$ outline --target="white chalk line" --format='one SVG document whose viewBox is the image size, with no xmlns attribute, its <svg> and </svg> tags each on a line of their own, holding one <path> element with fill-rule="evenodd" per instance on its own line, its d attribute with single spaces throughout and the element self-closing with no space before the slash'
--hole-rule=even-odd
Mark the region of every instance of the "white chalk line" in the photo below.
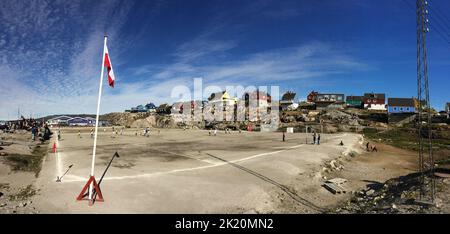
<svg viewBox="0 0 450 234">
<path fill-rule="evenodd" d="M 62 175 L 62 162 L 59 150 L 60 148 L 59 140 L 58 139 L 56 135 L 55 143 L 56 149 L 55 148 L 56 155 L 55 154 L 55 153 L 52 155 L 56 156 L 56 172 L 57 173 L 56 177 L 58 177 Z"/>
<path fill-rule="evenodd" d="M 152 177 L 160 175 L 174 174 L 174 173 L 194 171 L 199 170 L 212 168 L 227 165 L 230 163 L 234 163 L 241 162 L 261 157 L 280 153 L 305 146 L 305 144 L 298 145 L 292 146 L 282 150 L 275 151 L 263 153 L 258 154 L 247 157 L 240 159 L 232 160 L 228 162 L 222 162 L 211 165 L 196 167 L 189 168 L 177 169 L 166 171 L 151 173 L 147 173 L 138 175 L 126 176 L 121 176 L 109 177 L 103 179 L 105 180 L 119 180 L 130 179 L 141 178 Z M 70 175 L 69 178 L 74 177 L 78 179 L 66 180 L 64 182 L 79 182 L 84 181 L 87 179 L 74 175 Z M 348 134 L 346 133 L 338 136 L 333 137 L 329 137 L 328 140 L 346 136 Z"/>
<path fill-rule="evenodd" d="M 186 172 L 205 169 L 217 167 L 229 164 L 230 163 L 235 163 L 245 161 L 264 156 L 276 154 L 304 146 L 304 144 L 300 144 L 302 145 L 298 145 L 287 148 L 287 149 L 270 152 L 253 155 L 245 158 L 234 160 L 227 162 L 222 162 L 211 165 L 197 167 L 178 169 L 167 171 L 151 173 L 129 176 L 125 176 L 109 177 L 103 179 L 105 180 L 120 180 L 127 179 L 140 178 L 151 177 L 159 175 L 164 175 L 182 172 Z M 81 179 L 69 180 L 65 180 L 65 182 L 78 182 L 86 180 L 87 179 L 83 178 Z"/>
</svg>

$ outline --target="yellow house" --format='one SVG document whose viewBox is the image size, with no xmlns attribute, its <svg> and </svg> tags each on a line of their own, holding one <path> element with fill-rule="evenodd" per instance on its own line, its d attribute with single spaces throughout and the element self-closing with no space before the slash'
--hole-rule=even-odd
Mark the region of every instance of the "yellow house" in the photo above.
<svg viewBox="0 0 450 234">
<path fill-rule="evenodd" d="M 209 103 L 215 103 L 222 102 L 224 106 L 230 105 L 234 105 L 239 100 L 236 98 L 232 98 L 227 91 L 221 91 L 223 92 L 212 93 L 208 99 Z"/>
</svg>

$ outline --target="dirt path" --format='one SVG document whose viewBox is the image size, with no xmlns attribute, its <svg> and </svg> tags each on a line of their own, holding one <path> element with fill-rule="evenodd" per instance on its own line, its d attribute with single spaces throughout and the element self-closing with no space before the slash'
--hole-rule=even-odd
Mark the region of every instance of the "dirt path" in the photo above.
<svg viewBox="0 0 450 234">
<path fill-rule="evenodd" d="M 361 149 L 363 153 L 354 157 L 349 161 L 343 162 L 344 170 L 330 172 L 325 174 L 328 178 L 343 178 L 348 181 L 342 186 L 347 189 L 347 193 L 343 195 L 332 195 L 337 198 L 334 203 L 328 207 L 331 209 L 347 201 L 352 197 L 352 193 L 367 188 L 376 188 L 389 179 L 409 174 L 417 171 L 417 160 L 418 156 L 416 152 L 401 149 L 388 145 L 376 143 L 376 147 L 378 148 L 378 152 L 365 152 L 365 143 L 368 141 L 364 141 L 364 144 L 361 145 Z"/>
<path fill-rule="evenodd" d="M 1 133 L 2 141 L 7 144 L 2 146 L 3 149 L 0 152 L 0 213 L 37 213 L 38 211 L 33 203 L 34 196 L 40 191 L 34 186 L 40 173 L 47 149 L 47 144 L 41 144 L 37 141 L 31 141 L 31 136 L 25 131 L 18 131 L 17 133 L 11 134 Z"/>
</svg>

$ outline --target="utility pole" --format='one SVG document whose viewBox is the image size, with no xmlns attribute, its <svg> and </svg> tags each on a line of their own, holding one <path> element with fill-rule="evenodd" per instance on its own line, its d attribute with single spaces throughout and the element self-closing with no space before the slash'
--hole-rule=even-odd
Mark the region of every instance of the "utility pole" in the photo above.
<svg viewBox="0 0 450 234">
<path fill-rule="evenodd" d="M 427 53 L 426 36 L 429 31 L 428 24 L 428 2 L 425 0 L 417 0 L 416 4 L 417 24 L 417 90 L 418 94 L 417 98 L 418 104 L 418 126 L 419 160 L 419 169 L 421 173 L 421 186 L 420 190 L 419 201 L 434 203 L 435 195 L 434 164 L 432 148 L 431 110 L 429 95 Z M 429 172 L 429 176 L 425 175 Z"/>
</svg>

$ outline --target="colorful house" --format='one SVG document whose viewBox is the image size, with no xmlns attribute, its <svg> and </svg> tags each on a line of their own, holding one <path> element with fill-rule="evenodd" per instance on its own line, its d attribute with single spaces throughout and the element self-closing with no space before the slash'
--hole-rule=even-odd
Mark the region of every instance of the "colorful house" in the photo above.
<svg viewBox="0 0 450 234">
<path fill-rule="evenodd" d="M 317 109 L 341 109 L 344 107 L 345 101 L 345 95 L 343 94 L 336 94 L 328 93 L 322 94 L 324 93 L 318 93 L 315 97 L 314 102 L 316 106 Z"/>
<path fill-rule="evenodd" d="M 385 94 L 381 93 L 365 93 L 364 96 L 364 108 L 368 109 L 369 110 L 380 110 L 385 111 L 386 109 L 385 98 Z"/>
<path fill-rule="evenodd" d="M 222 102 L 223 106 L 232 105 L 233 105 L 236 103 L 237 99 L 235 98 L 231 98 L 231 97 L 227 91 L 221 91 L 223 92 L 212 93 L 208 99 L 208 102 L 211 104 L 216 104 Z"/>
<path fill-rule="evenodd" d="M 299 104 L 295 102 L 294 97 L 295 99 L 296 93 L 294 92 L 289 91 L 284 94 L 283 95 L 279 103 L 281 110 L 294 110 L 298 108 L 299 106 Z"/>
<path fill-rule="evenodd" d="M 318 92 L 313 91 L 309 94 L 308 94 L 307 98 L 307 102 L 311 103 L 315 102 L 315 100 L 318 94 Z"/>
<path fill-rule="evenodd" d="M 348 107 L 361 108 L 363 108 L 364 104 L 364 96 L 347 96 L 346 99 L 346 103 Z"/>
<path fill-rule="evenodd" d="M 149 103 L 144 106 L 148 113 L 149 112 L 156 112 L 156 105 L 153 103 Z"/>
<path fill-rule="evenodd" d="M 412 98 L 389 98 L 388 101 L 388 113 L 391 114 L 410 113 L 415 113 L 416 110 L 415 105 L 415 100 Z"/>
<path fill-rule="evenodd" d="M 244 99 L 246 104 L 246 106 L 253 105 L 253 106 L 258 107 L 265 108 L 270 106 L 271 100 L 271 96 L 265 92 L 257 90 L 252 92 L 247 92 L 243 95 L 242 99 Z"/>
</svg>

